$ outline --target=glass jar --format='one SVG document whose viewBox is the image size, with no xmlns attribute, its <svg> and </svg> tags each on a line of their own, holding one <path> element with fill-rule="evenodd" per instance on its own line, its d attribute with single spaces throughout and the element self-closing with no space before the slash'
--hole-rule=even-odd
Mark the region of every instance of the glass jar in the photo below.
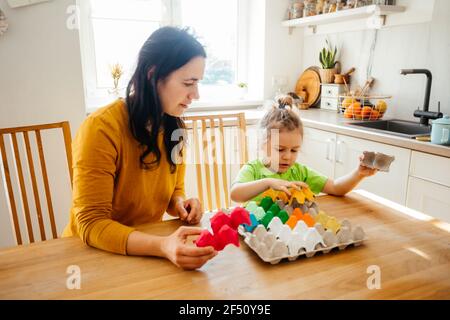
<svg viewBox="0 0 450 320">
<path fill-rule="evenodd" d="M 367 6 L 372 4 L 374 2 L 371 0 L 357 0 L 356 3 L 355 8 L 357 8 Z"/>
<path fill-rule="evenodd" d="M 329 6 L 327 12 L 330 13 L 336 12 L 337 6 L 336 0 L 329 0 L 329 4 L 328 4 Z"/>
<path fill-rule="evenodd" d="M 325 0 L 317 0 L 316 9 L 316 13 L 317 15 L 325 13 L 324 12 L 324 10 Z"/>
<path fill-rule="evenodd" d="M 300 1 L 295 1 L 291 3 L 291 9 L 290 7 L 291 13 L 291 19 L 296 19 L 301 18 L 303 17 L 304 5 L 304 1 L 302 0 Z"/>
<path fill-rule="evenodd" d="M 347 9 L 351 9 L 356 7 L 356 4 L 357 0 L 347 0 L 346 10 Z"/>
<path fill-rule="evenodd" d="M 330 8 L 331 4 L 329 0 L 325 0 L 323 6 L 323 14 L 329 13 L 330 12 Z"/>
<path fill-rule="evenodd" d="M 306 17 L 313 16 L 317 14 L 316 11 L 317 1 L 315 0 L 305 0 L 304 3 L 304 11 L 303 16 Z"/>
</svg>

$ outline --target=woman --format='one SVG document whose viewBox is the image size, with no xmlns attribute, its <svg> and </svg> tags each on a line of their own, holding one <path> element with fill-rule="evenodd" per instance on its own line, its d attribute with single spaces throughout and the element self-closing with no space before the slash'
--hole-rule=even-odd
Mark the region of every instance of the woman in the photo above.
<svg viewBox="0 0 450 320">
<path fill-rule="evenodd" d="M 140 51 L 136 70 L 128 85 L 125 100 L 120 99 L 90 115 L 81 126 L 73 143 L 74 171 L 73 200 L 69 223 L 62 236 L 77 235 L 88 245 L 119 254 L 165 257 L 183 269 L 197 269 L 218 253 L 211 247 L 199 248 L 185 244 L 187 236 L 200 235 L 200 228 L 181 227 L 170 236 L 160 237 L 136 231 L 132 226 L 161 220 L 165 211 L 190 224 L 198 224 L 202 215 L 201 205 L 197 198 L 185 200 L 184 184 L 185 166 L 182 162 L 182 141 L 172 141 L 171 137 L 175 130 L 184 129 L 184 124 L 180 117 L 194 99 L 199 99 L 198 82 L 203 77 L 206 54 L 200 43 L 185 31 L 171 27 L 163 27 L 154 32 L 145 43 Z"/>
</svg>

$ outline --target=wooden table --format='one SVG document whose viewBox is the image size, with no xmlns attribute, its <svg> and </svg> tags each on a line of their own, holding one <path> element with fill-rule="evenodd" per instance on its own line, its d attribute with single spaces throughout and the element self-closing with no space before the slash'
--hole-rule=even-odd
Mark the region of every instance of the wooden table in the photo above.
<svg viewBox="0 0 450 320">
<path fill-rule="evenodd" d="M 358 194 L 353 193 L 345 198 L 319 197 L 317 201 L 321 209 L 340 219 L 347 218 L 355 225 L 360 224 L 367 233 L 368 241 L 362 246 L 315 256 L 273 265 L 262 262 L 257 255 L 242 242 L 239 248 L 229 246 L 214 259 L 197 271 L 183 271 L 164 259 L 144 257 L 129 257 L 112 254 L 88 247 L 77 238 L 58 239 L 32 245 L 13 248 L 0 251 L 0 299 L 428 299 L 432 298 L 450 299 L 450 225 L 435 220 L 422 221 L 368 199 Z M 171 234 L 181 223 L 175 220 L 140 227 L 142 231 L 162 235 Z M 71 265 L 78 265 L 81 271 L 81 289 L 70 290 L 66 288 L 67 268 Z M 372 275 L 367 272 L 368 266 L 379 266 L 381 273 L 381 289 L 368 289 L 367 280 Z"/>
</svg>

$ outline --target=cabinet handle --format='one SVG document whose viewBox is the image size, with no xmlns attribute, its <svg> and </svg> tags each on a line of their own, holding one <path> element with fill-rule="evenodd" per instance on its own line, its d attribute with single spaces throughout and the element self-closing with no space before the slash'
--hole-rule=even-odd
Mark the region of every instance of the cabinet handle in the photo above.
<svg viewBox="0 0 450 320">
<path fill-rule="evenodd" d="M 330 157 L 330 153 L 331 143 L 334 143 L 334 139 L 332 138 L 328 139 L 327 140 L 327 147 L 326 160 L 331 161 L 333 160 Z"/>
<path fill-rule="evenodd" d="M 336 162 L 342 164 L 343 164 L 342 158 L 341 156 L 342 154 L 341 149 L 341 145 L 346 143 L 345 142 L 340 140 L 337 142 L 336 153 Z"/>
</svg>

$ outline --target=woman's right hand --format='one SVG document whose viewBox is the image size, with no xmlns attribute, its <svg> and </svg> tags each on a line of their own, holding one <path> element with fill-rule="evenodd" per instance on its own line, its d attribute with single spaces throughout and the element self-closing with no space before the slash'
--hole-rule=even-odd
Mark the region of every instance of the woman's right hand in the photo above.
<svg viewBox="0 0 450 320">
<path fill-rule="evenodd" d="M 288 196 L 291 196 L 291 193 L 290 193 L 288 188 L 293 188 L 301 191 L 301 187 L 308 188 L 308 186 L 306 183 L 299 181 L 287 181 L 279 179 L 273 178 L 267 178 L 268 186 L 273 189 L 277 191 L 281 191 L 285 192 Z"/>
<path fill-rule="evenodd" d="M 182 226 L 173 233 L 162 240 L 161 248 L 166 258 L 179 267 L 188 270 L 193 270 L 201 267 L 209 260 L 216 256 L 218 252 L 212 247 L 198 247 L 187 244 L 187 236 L 200 235 L 202 228 L 188 227 Z"/>
</svg>

